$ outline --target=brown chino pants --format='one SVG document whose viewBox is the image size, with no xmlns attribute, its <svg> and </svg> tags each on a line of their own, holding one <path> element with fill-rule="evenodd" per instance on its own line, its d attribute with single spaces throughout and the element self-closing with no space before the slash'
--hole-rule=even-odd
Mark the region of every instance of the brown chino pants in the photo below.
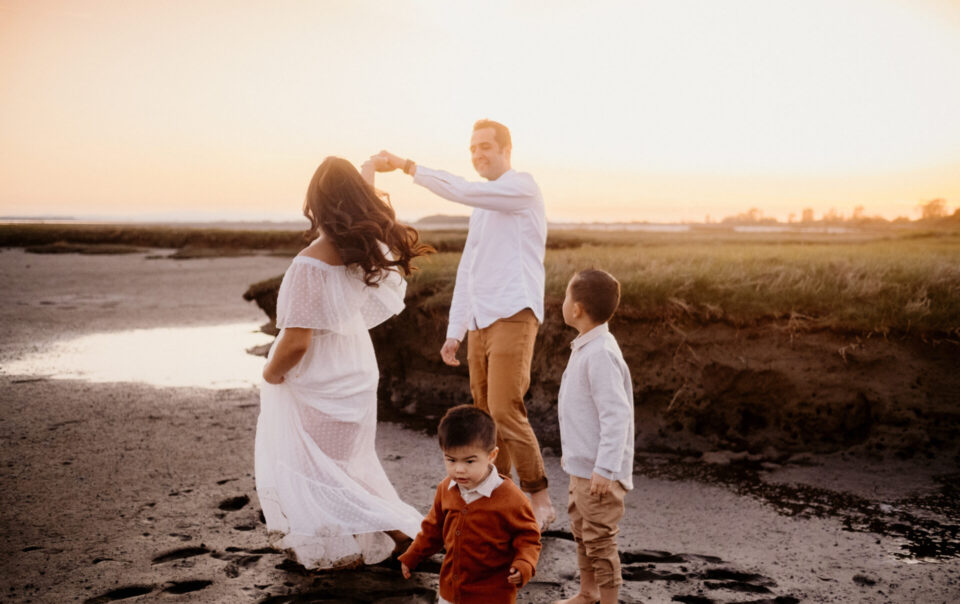
<svg viewBox="0 0 960 604">
<path fill-rule="evenodd" d="M 616 536 L 619 531 L 619 523 L 625 512 L 624 501 L 626 491 L 619 481 L 611 482 L 609 493 L 599 496 L 590 494 L 590 479 L 571 476 L 569 487 L 568 513 L 572 531 L 578 550 L 578 568 L 593 572 L 597 585 L 602 588 L 610 588 L 622 584 L 621 568 L 617 547 Z"/>
<path fill-rule="evenodd" d="M 488 327 L 469 331 L 467 353 L 471 390 L 476 407 L 491 413 L 497 428 L 499 453 L 496 462 L 497 471 L 509 476 L 513 466 L 516 466 L 521 488 L 528 492 L 537 492 L 548 486 L 538 441 L 528 420 L 523 398 L 530 386 L 530 371 L 535 339 L 540 324 L 531 309 L 527 308 L 510 317 L 498 320 Z"/>
</svg>

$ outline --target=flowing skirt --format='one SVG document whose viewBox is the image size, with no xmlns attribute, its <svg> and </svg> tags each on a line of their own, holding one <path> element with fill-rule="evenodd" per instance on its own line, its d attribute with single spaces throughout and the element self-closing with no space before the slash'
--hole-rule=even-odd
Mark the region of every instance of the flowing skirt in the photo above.
<svg viewBox="0 0 960 604">
<path fill-rule="evenodd" d="M 381 466 L 375 450 L 376 416 L 376 391 L 367 391 L 339 399 L 321 398 L 309 389 L 285 382 L 276 386 L 262 382 L 261 387 L 261 409 L 257 427 L 255 451 L 256 488 L 269 534 L 276 545 L 291 552 L 299 563 L 308 568 L 332 568 L 360 563 L 374 564 L 390 556 L 396 544 L 384 531 L 399 530 L 411 538 L 417 534 L 422 518 L 421 514 L 400 499 Z"/>
</svg>

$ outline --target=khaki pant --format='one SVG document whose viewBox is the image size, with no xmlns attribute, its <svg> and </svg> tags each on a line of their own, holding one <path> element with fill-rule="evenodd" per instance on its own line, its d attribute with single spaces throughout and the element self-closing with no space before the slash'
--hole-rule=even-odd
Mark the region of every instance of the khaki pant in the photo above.
<svg viewBox="0 0 960 604">
<path fill-rule="evenodd" d="M 624 498 L 627 490 L 616 480 L 611 483 L 609 492 L 601 496 L 590 495 L 590 479 L 570 476 L 568 512 L 572 531 L 578 547 L 578 569 L 592 571 L 599 587 L 608 588 L 620 585 L 622 581 L 620 562 L 617 549 L 616 536 L 619 531 L 619 523 L 624 514 Z"/>
<path fill-rule="evenodd" d="M 532 356 L 539 323 L 531 309 L 527 308 L 510 317 L 498 320 L 488 327 L 469 331 L 467 353 L 471 392 L 476 406 L 490 413 L 497 427 L 499 453 L 496 462 L 497 471 L 510 476 L 512 467 L 516 466 L 521 488 L 528 492 L 536 492 L 548 487 L 538 441 L 528 420 L 523 398 L 529 387 Z"/>
</svg>

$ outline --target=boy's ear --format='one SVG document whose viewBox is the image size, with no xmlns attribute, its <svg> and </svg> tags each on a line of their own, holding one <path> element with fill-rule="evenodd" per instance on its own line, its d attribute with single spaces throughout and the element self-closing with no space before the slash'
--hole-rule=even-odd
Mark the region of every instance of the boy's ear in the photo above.
<svg viewBox="0 0 960 604">
<path fill-rule="evenodd" d="M 582 303 L 578 302 L 574 302 L 573 307 L 573 312 L 574 318 L 579 318 L 583 316 L 585 312 L 585 310 Z"/>
<path fill-rule="evenodd" d="M 488 461 L 492 464 L 494 463 L 497 456 L 499 452 L 499 447 L 495 446 L 493 450 L 489 453 Z"/>
</svg>

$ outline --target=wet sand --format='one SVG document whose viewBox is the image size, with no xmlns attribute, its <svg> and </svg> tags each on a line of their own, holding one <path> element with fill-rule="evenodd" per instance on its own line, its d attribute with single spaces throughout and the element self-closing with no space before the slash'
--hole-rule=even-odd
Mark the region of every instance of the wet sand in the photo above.
<svg viewBox="0 0 960 604">
<path fill-rule="evenodd" d="M 428 564 L 406 583 L 390 564 L 349 572 L 307 573 L 267 546 L 253 482 L 253 440 L 259 400 L 255 389 L 159 388 L 137 383 L 94 383 L 2 374 L 0 505 L 4 508 L 0 600 L 16 602 L 118 601 L 287 602 L 329 601 L 352 602 L 430 602 L 434 596 L 437 567 Z M 960 599 L 960 561 L 956 549 L 958 517 L 938 500 L 957 493 L 936 477 L 958 472 L 952 459 L 868 460 L 841 456 L 799 456 L 781 465 L 719 453 L 695 460 L 653 454 L 642 456 L 620 537 L 624 566 L 623 602 L 952 602 Z M 0 365 L 75 335 L 125 329 L 263 321 L 260 310 L 240 298 L 248 284 L 283 272 L 288 260 L 266 256 L 178 261 L 146 258 L 161 252 L 123 256 L 29 255 L 18 249 L 0 251 L 0 281 L 6 285 L 0 309 Z M 377 449 L 390 477 L 408 502 L 425 512 L 444 470 L 433 437 L 393 424 L 381 423 Z M 546 602 L 575 593 L 576 566 L 564 508 L 566 480 L 554 455 L 545 457 L 553 495 L 562 515 L 546 537 L 537 576 L 521 593 L 522 602 Z"/>
</svg>

